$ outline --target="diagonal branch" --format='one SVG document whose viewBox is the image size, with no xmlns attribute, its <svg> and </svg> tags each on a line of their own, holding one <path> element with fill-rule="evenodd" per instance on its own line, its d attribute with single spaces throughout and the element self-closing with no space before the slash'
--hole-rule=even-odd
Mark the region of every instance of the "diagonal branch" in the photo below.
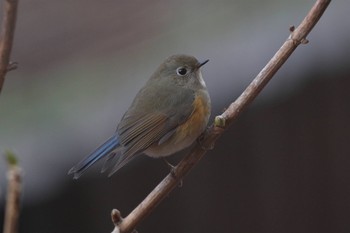
<svg viewBox="0 0 350 233">
<path fill-rule="evenodd" d="M 232 103 L 224 113 L 216 117 L 214 124 L 203 137 L 202 141 L 193 148 L 189 154 L 184 157 L 180 163 L 176 166 L 172 172 L 165 177 L 143 201 L 124 219 L 121 216 L 119 211 L 115 210 L 112 211 L 112 220 L 115 226 L 114 232 L 131 232 L 147 215 L 151 213 L 154 208 L 172 191 L 183 178 L 199 161 L 209 148 L 212 148 L 215 142 L 240 114 L 255 98 L 289 57 L 296 48 L 301 44 L 307 44 L 306 37 L 318 21 L 331 1 L 329 0 L 317 0 L 316 2 L 299 26 L 295 30 L 292 26 L 290 29 L 291 33 L 289 37 L 265 67 L 261 71 L 236 101 Z"/>
<path fill-rule="evenodd" d="M 6 73 L 15 67 L 10 63 L 10 55 L 12 47 L 14 35 L 16 19 L 17 12 L 18 0 L 5 0 L 3 4 L 3 16 L 1 28 L 0 41 L 0 94 L 4 83 Z"/>
</svg>

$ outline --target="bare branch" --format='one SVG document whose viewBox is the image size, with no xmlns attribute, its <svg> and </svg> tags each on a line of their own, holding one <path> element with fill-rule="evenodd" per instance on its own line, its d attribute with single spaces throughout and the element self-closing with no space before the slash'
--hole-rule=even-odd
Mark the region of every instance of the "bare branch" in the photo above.
<svg viewBox="0 0 350 233">
<path fill-rule="evenodd" d="M 0 94 L 4 83 L 5 76 L 8 71 L 13 69 L 13 66 L 9 66 L 10 57 L 12 46 L 14 35 L 16 20 L 18 0 L 4 0 L 2 26 L 1 24 L 0 45 Z"/>
<path fill-rule="evenodd" d="M 294 26 L 290 27 L 291 33 L 289 37 L 264 68 L 260 72 L 257 76 L 241 95 L 235 102 L 231 104 L 227 110 L 219 117 L 225 120 L 228 125 L 237 118 L 239 114 L 260 92 L 268 82 L 279 69 L 285 62 L 296 48 L 301 44 L 307 43 L 306 37 L 318 21 L 329 4 L 331 0 L 318 0 L 298 27 L 294 29 Z"/>
<path fill-rule="evenodd" d="M 20 199 L 21 187 L 21 169 L 17 166 L 17 161 L 14 154 L 8 151 L 6 154 L 8 166 L 9 167 L 7 176 L 8 180 L 8 185 L 7 196 L 5 216 L 4 225 L 4 233 L 16 233 L 18 229 L 18 219 L 20 211 L 19 210 Z"/>
<path fill-rule="evenodd" d="M 171 173 L 167 175 L 143 201 L 124 219 L 120 215 L 119 211 L 113 210 L 112 215 L 118 212 L 117 221 L 113 220 L 115 227 L 114 232 L 122 232 L 124 233 L 132 231 L 140 221 L 144 219 L 177 185 L 183 178 L 199 161 L 209 148 L 212 148 L 216 141 L 228 127 L 239 115 L 255 98 L 273 76 L 285 62 L 296 48 L 301 44 L 307 43 L 306 37 L 318 21 L 329 4 L 331 0 L 318 0 L 301 23 L 297 28 L 290 27 L 291 34 L 281 47 L 268 63 L 235 102 L 232 103 L 224 113 L 216 117 L 214 125 L 210 127 L 208 133 L 204 135 L 202 141 L 194 147 L 191 151 L 174 169 Z"/>
</svg>

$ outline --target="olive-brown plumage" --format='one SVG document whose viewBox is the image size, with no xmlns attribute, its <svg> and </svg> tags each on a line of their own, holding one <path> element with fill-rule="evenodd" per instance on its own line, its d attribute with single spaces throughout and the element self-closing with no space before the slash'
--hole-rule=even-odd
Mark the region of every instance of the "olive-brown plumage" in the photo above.
<svg viewBox="0 0 350 233">
<path fill-rule="evenodd" d="M 207 60 L 201 63 L 193 56 L 183 55 L 173 55 L 166 59 L 157 69 L 145 85 L 139 92 L 119 123 L 115 134 L 102 145 L 71 169 L 69 173 L 74 174 L 74 178 L 78 178 L 84 171 L 94 163 L 103 157 L 108 156 L 103 171 L 107 169 L 108 164 L 115 162 L 114 166 L 111 171 L 110 175 L 114 173 L 137 155 L 143 153 L 151 157 L 162 157 L 170 155 L 191 145 L 206 128 L 210 114 L 211 108 L 210 98 L 204 81 L 201 74 L 200 67 L 209 61 Z"/>
</svg>

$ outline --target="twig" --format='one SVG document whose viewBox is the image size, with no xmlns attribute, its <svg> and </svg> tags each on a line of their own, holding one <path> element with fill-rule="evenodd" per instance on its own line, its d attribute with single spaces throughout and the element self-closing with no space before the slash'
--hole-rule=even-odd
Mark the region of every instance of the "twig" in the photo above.
<svg viewBox="0 0 350 233">
<path fill-rule="evenodd" d="M 214 124 L 203 138 L 200 144 L 196 145 L 191 151 L 174 169 L 171 173 L 166 176 L 144 200 L 124 219 L 121 216 L 119 211 L 112 210 L 112 219 L 118 219 L 118 221 L 113 221 L 115 228 L 113 232 L 120 232 L 124 233 L 132 231 L 140 221 L 144 219 L 177 185 L 183 178 L 199 161 L 206 152 L 208 148 L 212 148 L 216 141 L 229 126 L 259 93 L 297 47 L 301 44 L 307 43 L 306 37 L 315 25 L 329 4 L 331 0 L 318 0 L 298 27 L 294 30 L 294 26 L 290 28 L 291 33 L 289 37 L 273 57 L 235 102 L 232 103 L 224 113 L 216 117 Z"/>
<path fill-rule="evenodd" d="M 2 21 L 0 39 L 0 94 L 4 83 L 6 73 L 10 70 L 14 69 L 14 66 L 9 64 L 12 46 L 14 35 L 16 19 L 17 12 L 18 0 L 4 0 L 3 9 L 4 9 L 3 13 L 3 17 Z"/>
<path fill-rule="evenodd" d="M 16 233 L 18 229 L 19 206 L 20 201 L 21 185 L 21 171 L 18 165 L 17 166 L 17 161 L 13 153 L 8 151 L 6 154 L 8 166 L 9 168 L 7 176 L 8 180 L 8 185 L 7 196 L 5 216 L 4 225 L 4 233 Z"/>
</svg>

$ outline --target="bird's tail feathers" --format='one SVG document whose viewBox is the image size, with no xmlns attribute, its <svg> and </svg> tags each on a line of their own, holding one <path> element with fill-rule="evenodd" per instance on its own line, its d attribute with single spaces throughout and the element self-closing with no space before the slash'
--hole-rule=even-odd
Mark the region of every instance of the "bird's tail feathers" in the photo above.
<svg viewBox="0 0 350 233">
<path fill-rule="evenodd" d="M 74 175 L 73 179 L 77 179 L 91 166 L 96 162 L 102 158 L 112 153 L 115 154 L 113 151 L 115 151 L 119 146 L 119 141 L 117 135 L 115 134 L 110 138 L 103 144 L 73 167 L 69 170 L 68 174 L 74 174 Z M 110 156 L 113 157 L 115 156 Z"/>
</svg>

